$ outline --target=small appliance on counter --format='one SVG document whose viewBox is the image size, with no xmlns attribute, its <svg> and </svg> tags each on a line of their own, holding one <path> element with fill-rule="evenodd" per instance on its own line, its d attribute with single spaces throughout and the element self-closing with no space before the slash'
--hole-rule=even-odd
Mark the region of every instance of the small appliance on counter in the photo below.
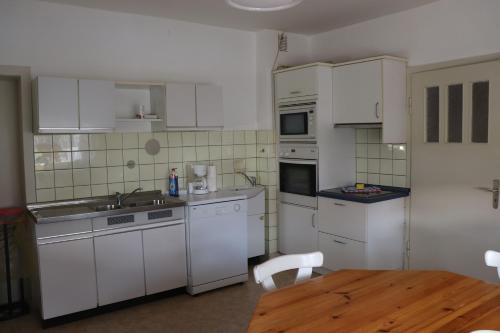
<svg viewBox="0 0 500 333">
<path fill-rule="evenodd" d="M 193 194 L 207 194 L 208 192 L 207 179 L 206 180 L 207 170 L 207 166 L 205 165 L 193 165 L 193 171 L 196 177 L 197 177 L 193 182 Z"/>
</svg>

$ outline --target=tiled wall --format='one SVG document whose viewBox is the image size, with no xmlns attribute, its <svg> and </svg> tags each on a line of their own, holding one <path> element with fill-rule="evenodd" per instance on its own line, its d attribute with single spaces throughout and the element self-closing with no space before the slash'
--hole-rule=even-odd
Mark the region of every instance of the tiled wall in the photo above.
<svg viewBox="0 0 500 333">
<path fill-rule="evenodd" d="M 159 190 L 166 192 L 169 170 L 177 167 L 180 188 L 184 188 L 186 184 L 188 165 L 199 163 L 215 165 L 218 173 L 217 182 L 218 188 L 228 187 L 245 184 L 247 180 L 241 175 L 235 173 L 235 167 L 245 169 L 248 175 L 256 176 L 259 184 L 266 186 L 266 251 L 276 252 L 277 244 L 276 187 L 276 163 L 273 131 L 188 131 L 182 132 L 86 134 L 34 135 L 34 148 L 37 202 L 42 202 L 105 195 L 117 192 L 128 192 L 140 186 L 147 190 Z M 148 154 L 144 148 L 146 142 L 152 138 L 156 138 L 160 144 L 160 152 L 153 156 Z M 132 169 L 126 165 L 132 160 L 135 165 Z"/>
<path fill-rule="evenodd" d="M 407 179 L 407 148 L 406 144 L 385 144 L 381 143 L 381 129 L 356 129 L 356 162 L 357 182 L 403 187 L 408 187 L 409 183 Z"/>
</svg>

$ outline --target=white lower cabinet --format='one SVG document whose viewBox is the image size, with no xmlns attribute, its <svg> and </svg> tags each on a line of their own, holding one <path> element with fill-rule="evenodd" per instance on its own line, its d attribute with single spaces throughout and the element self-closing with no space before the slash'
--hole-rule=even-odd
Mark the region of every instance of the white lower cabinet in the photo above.
<svg viewBox="0 0 500 333">
<path fill-rule="evenodd" d="M 142 235 L 141 231 L 133 231 L 103 236 L 99 236 L 94 238 L 96 264 L 98 295 L 99 305 L 104 305 L 138 297 L 145 295 L 144 271 L 143 250 Z"/>
<path fill-rule="evenodd" d="M 42 315 L 43 319 L 48 319 L 97 307 L 96 275 L 95 271 L 93 241 L 92 237 L 87 238 L 63 241 L 44 244 L 38 246 L 39 267 L 42 308 Z"/>
<path fill-rule="evenodd" d="M 318 202 L 319 230 L 319 249 L 324 255 L 324 267 L 331 270 L 357 268 L 380 269 L 399 269 L 403 268 L 404 246 L 404 199 L 402 198 L 367 204 L 327 198 L 319 197 Z"/>
<path fill-rule="evenodd" d="M 181 287 L 186 286 L 187 282 L 186 252 L 185 231 L 185 224 L 180 224 L 145 230 L 143 232 L 144 262 L 146 294 L 152 294 Z"/>
<path fill-rule="evenodd" d="M 248 207 L 247 214 L 247 243 L 248 241 L 247 254 L 248 258 L 259 256 L 265 254 L 265 192 L 263 191 L 254 197 L 247 200 Z"/>
<path fill-rule="evenodd" d="M 319 239 L 318 243 L 319 249 L 324 255 L 324 267 L 325 267 L 331 270 L 365 268 L 365 245 L 364 243 L 336 236 L 321 232 L 319 232 Z"/>
<path fill-rule="evenodd" d="M 316 211 L 315 209 L 284 203 L 280 203 L 279 216 L 279 252 L 286 254 L 291 254 L 312 252 L 317 250 L 317 243 L 318 231 L 316 225 Z"/>
</svg>

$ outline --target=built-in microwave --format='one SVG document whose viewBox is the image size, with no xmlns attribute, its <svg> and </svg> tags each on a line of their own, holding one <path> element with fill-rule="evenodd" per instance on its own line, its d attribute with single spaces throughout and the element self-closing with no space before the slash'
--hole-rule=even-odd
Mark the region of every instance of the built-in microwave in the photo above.
<svg viewBox="0 0 500 333">
<path fill-rule="evenodd" d="M 297 102 L 282 103 L 278 105 L 279 115 L 279 135 L 280 141 L 286 142 L 287 141 L 316 141 L 316 101 L 301 101 L 303 102 L 295 101 Z"/>
</svg>

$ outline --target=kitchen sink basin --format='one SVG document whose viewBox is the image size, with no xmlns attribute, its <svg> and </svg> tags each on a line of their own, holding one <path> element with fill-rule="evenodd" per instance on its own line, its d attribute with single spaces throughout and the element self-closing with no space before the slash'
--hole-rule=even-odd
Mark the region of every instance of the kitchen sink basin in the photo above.
<svg viewBox="0 0 500 333">
<path fill-rule="evenodd" d="M 148 206 L 152 206 L 166 204 L 166 200 L 164 199 L 156 199 L 152 200 L 139 202 L 133 202 L 129 204 L 125 205 L 128 207 L 135 207 Z"/>
<path fill-rule="evenodd" d="M 104 205 L 96 206 L 95 209 L 97 211 L 107 211 L 119 209 L 123 208 L 125 207 L 113 204 L 108 204 Z"/>
<path fill-rule="evenodd" d="M 168 202 L 164 199 L 156 199 L 152 200 L 135 202 L 131 202 L 120 206 L 121 205 L 111 204 L 107 204 L 95 206 L 95 211 L 108 211 L 127 208 L 140 207 L 153 206 L 166 204 Z"/>
</svg>

